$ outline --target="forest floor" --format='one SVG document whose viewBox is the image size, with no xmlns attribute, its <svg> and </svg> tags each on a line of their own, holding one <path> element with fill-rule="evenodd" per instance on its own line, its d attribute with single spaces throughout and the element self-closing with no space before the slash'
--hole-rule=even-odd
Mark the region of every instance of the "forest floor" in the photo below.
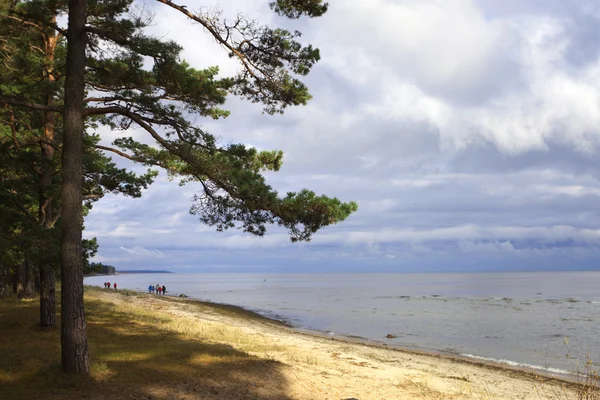
<svg viewBox="0 0 600 400">
<path fill-rule="evenodd" d="M 304 333 L 239 308 L 189 300 L 123 291 L 111 291 L 86 287 L 85 299 L 91 371 L 88 377 L 64 376 L 60 369 L 60 328 L 43 329 L 37 326 L 39 315 L 38 300 L 0 299 L 0 400 L 21 399 L 137 399 L 160 400 L 223 399 L 286 400 L 299 399 L 363 400 L 380 399 L 505 399 L 516 400 L 577 399 L 577 386 L 563 381 L 538 376 L 531 371 L 500 367 L 494 364 L 473 362 L 448 356 L 411 352 Z"/>
</svg>

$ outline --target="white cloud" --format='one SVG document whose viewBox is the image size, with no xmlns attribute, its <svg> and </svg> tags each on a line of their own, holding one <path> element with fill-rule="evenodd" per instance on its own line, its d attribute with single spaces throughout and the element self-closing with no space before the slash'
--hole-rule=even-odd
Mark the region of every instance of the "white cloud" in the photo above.
<svg viewBox="0 0 600 400">
<path fill-rule="evenodd" d="M 123 249 L 155 249 L 168 257 L 158 261 L 192 269 L 199 259 L 224 266 L 252 264 L 267 268 L 305 263 L 333 265 L 340 256 L 348 266 L 355 261 L 365 268 L 378 263 L 445 266 L 494 255 L 495 259 L 517 257 L 525 268 L 542 256 L 545 262 L 574 257 L 600 261 L 600 213 L 597 208 L 600 186 L 597 160 L 600 138 L 600 47 L 592 30 L 586 32 L 582 18 L 599 18 L 600 7 L 596 1 L 568 2 L 556 8 L 552 3 L 481 0 L 353 0 L 334 2 L 325 17 L 309 21 L 286 22 L 268 12 L 268 1 L 244 2 L 230 0 L 221 4 L 224 10 L 241 10 L 268 23 L 276 22 L 303 31 L 305 40 L 321 48 L 322 60 L 307 78 L 314 97 L 308 106 L 291 109 L 283 116 L 261 116 L 259 106 L 236 100 L 226 103 L 233 115 L 225 121 L 201 121 L 206 129 L 228 141 L 241 141 L 262 149 L 280 148 L 286 151 L 282 171 L 267 176 L 269 183 L 282 192 L 306 187 L 347 200 L 358 200 L 360 211 L 343 224 L 319 231 L 311 244 L 290 245 L 287 234 L 276 228 L 260 239 L 235 231 L 218 234 L 186 213 L 195 187 L 180 188 L 162 178 L 138 200 L 102 199 L 88 217 L 86 235 L 99 237 L 101 257 L 116 259 L 133 255 Z M 197 25 L 160 6 L 153 31 L 184 44 L 184 57 L 197 68 L 220 64 L 224 76 L 239 69 Z"/>
<path fill-rule="evenodd" d="M 120 249 L 128 254 L 133 255 L 137 257 L 144 258 L 163 258 L 166 256 L 162 252 L 156 249 L 147 249 L 143 247 L 131 247 L 133 248 L 120 247 Z"/>
<path fill-rule="evenodd" d="M 382 0 L 366 2 L 349 1 L 332 8 L 332 23 L 316 37 L 334 48 L 330 57 L 324 56 L 324 63 L 330 65 L 350 82 L 377 89 L 379 93 L 363 106 L 344 115 L 346 126 L 352 121 L 380 119 L 406 120 L 426 123 L 439 132 L 441 149 L 461 148 L 483 141 L 494 143 L 500 150 L 510 154 L 547 148 L 548 143 L 558 140 L 585 152 L 592 152 L 598 145 L 600 120 L 600 59 L 575 71 L 566 68 L 565 58 L 569 42 L 567 27 L 571 21 L 548 16 L 531 16 L 487 20 L 471 1 L 463 0 L 411 0 L 392 2 Z M 478 101 L 463 103 L 461 93 L 472 93 Z M 356 26 L 369 34 L 353 35 Z"/>
<path fill-rule="evenodd" d="M 351 73 L 356 49 L 358 50 L 358 66 L 381 65 L 382 60 L 389 71 L 412 77 L 418 85 L 423 82 L 443 86 L 456 84 L 458 80 L 463 84 L 468 84 L 482 74 L 498 35 L 494 26 L 487 23 L 478 9 L 469 0 L 417 0 L 393 1 L 379 0 L 366 1 L 355 0 L 332 4 L 331 13 L 325 17 L 329 29 L 318 29 L 321 34 L 318 38 L 329 43 L 342 55 L 346 49 L 347 60 L 344 67 L 349 65 Z M 361 78 L 365 72 L 379 72 L 381 68 L 368 68 L 350 76 Z M 315 28 L 322 21 L 314 21 Z M 362 33 L 357 35 L 357 29 Z M 366 51 L 365 55 L 360 53 Z"/>
</svg>

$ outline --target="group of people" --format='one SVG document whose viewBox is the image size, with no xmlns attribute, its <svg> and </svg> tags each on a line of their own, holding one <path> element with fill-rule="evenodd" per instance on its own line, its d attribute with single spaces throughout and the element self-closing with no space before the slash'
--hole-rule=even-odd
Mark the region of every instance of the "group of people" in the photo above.
<svg viewBox="0 0 600 400">
<path fill-rule="evenodd" d="M 161 293 L 162 295 L 166 294 L 166 287 L 167 286 L 163 285 L 162 286 L 157 284 L 158 285 L 150 285 L 148 288 L 149 293 L 155 293 L 160 295 Z M 103 286 L 107 289 L 111 289 L 111 283 L 109 282 L 105 282 Z M 113 283 L 114 290 L 117 290 L 117 282 Z"/>
<path fill-rule="evenodd" d="M 150 285 L 148 288 L 149 293 L 164 294 L 162 295 L 166 294 L 166 286 L 161 286 L 157 284 L 158 285 Z"/>
</svg>

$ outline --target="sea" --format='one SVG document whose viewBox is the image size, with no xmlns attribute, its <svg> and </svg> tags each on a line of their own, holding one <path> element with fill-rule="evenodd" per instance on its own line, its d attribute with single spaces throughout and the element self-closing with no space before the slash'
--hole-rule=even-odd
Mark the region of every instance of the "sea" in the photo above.
<svg viewBox="0 0 600 400">
<path fill-rule="evenodd" d="M 437 352 L 506 364 L 519 367 L 527 367 L 558 374 L 571 374 L 583 372 L 587 358 L 595 361 L 600 359 L 600 272 L 509 272 L 481 273 L 395 273 L 275 274 L 271 273 L 139 274 L 87 277 L 84 284 L 102 287 L 104 281 L 117 282 L 119 288 L 147 292 L 148 285 L 166 285 L 168 295 L 184 294 L 195 299 L 239 306 L 267 317 L 287 322 L 297 329 L 315 331 L 336 337 L 350 337 L 397 347 Z"/>
</svg>

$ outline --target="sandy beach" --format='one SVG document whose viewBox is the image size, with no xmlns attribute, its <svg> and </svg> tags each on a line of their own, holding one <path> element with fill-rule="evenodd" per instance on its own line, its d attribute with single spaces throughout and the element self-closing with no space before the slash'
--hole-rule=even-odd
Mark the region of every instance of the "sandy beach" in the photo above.
<svg viewBox="0 0 600 400">
<path fill-rule="evenodd" d="M 241 377 L 241 381 L 248 381 L 249 385 L 262 385 L 260 391 L 264 398 L 299 399 L 519 399 L 559 399 L 576 398 L 566 382 L 537 376 L 535 372 L 448 356 L 393 349 L 314 334 L 302 332 L 236 307 L 175 298 L 144 294 L 124 296 L 111 291 L 93 291 L 89 296 L 123 310 L 158 313 L 173 318 L 176 323 L 168 325 L 174 330 L 193 334 L 195 329 L 198 339 L 227 345 L 259 359 L 270 360 L 278 364 L 278 382 L 267 379 L 257 382 L 250 382 L 247 377 Z M 212 398 L 189 396 L 189 391 L 184 388 L 173 399 Z M 161 388 L 156 387 L 154 395 L 162 398 Z M 177 383 L 171 390 L 177 391 Z M 246 398 L 240 393 L 239 398 Z"/>
</svg>

